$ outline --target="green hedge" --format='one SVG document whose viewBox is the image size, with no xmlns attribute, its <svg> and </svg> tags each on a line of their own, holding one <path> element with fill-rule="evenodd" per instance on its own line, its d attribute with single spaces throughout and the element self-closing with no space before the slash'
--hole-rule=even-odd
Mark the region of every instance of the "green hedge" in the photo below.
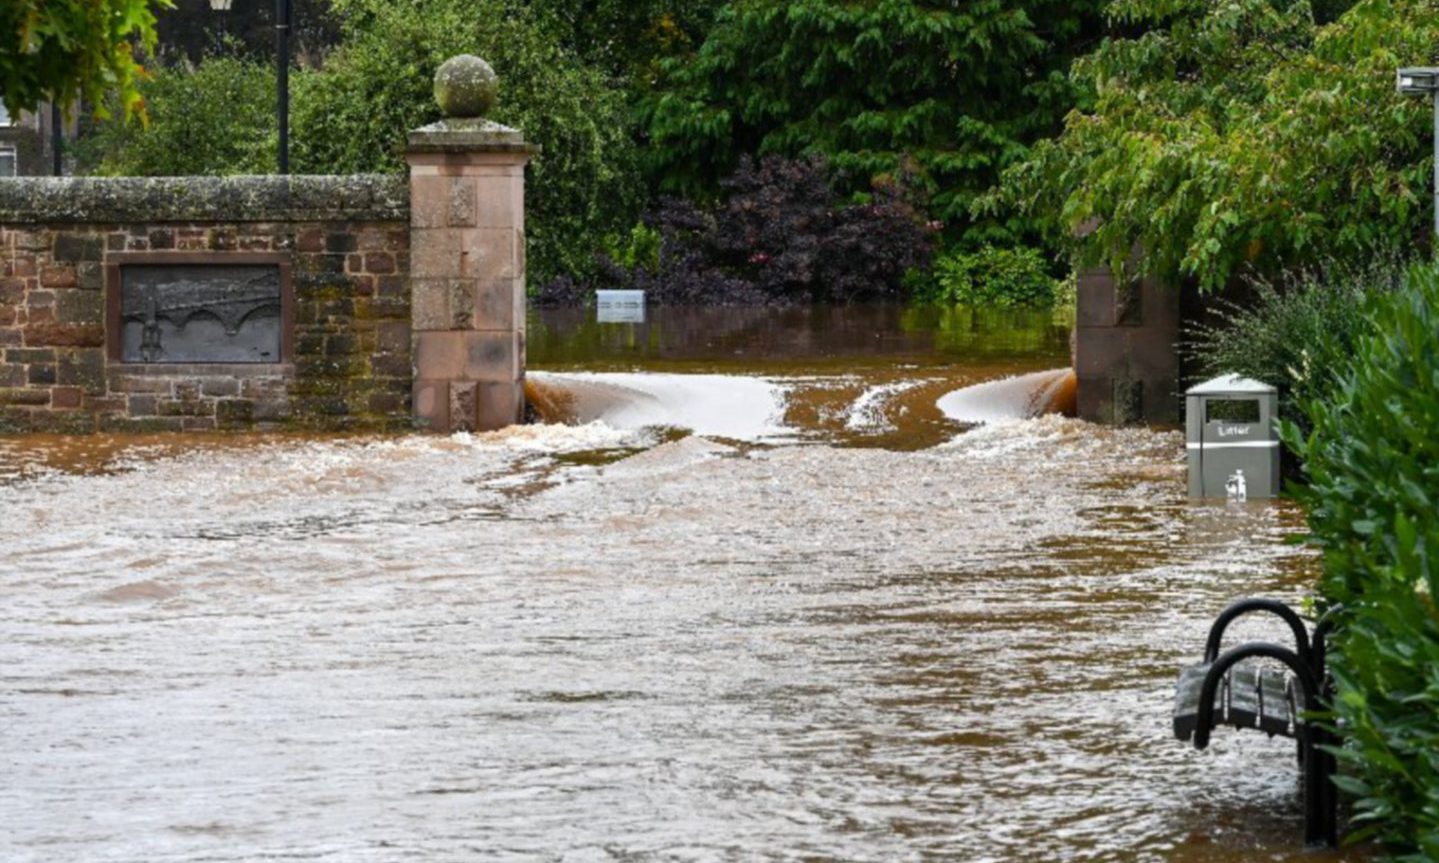
<svg viewBox="0 0 1439 863">
<path fill-rule="evenodd" d="M 1037 221 L 1051 241 L 1076 253 L 1082 265 L 1104 263 L 1119 271 L 1136 247 L 1145 249 L 1144 271 L 1176 283 L 1192 277 L 1204 290 L 1218 290 L 1252 265 L 1273 273 L 1325 255 L 1356 261 L 1395 238 L 1416 249 L 1428 234 L 1432 108 L 1425 102 L 1395 93 L 1395 68 L 1432 59 L 1439 44 L 1439 3 L 1434 0 L 1360 0 L 1336 19 L 1316 18 L 1314 3 L 1289 0 L 1115 0 L 1107 6 L 1112 29 L 1091 54 L 1073 64 L 1071 74 L 1094 98 L 1068 114 L 1063 133 L 1032 148 L 1025 161 L 1007 170 L 994 206 L 1016 206 Z M 1324 3 L 1326 16 L 1345 4 Z"/>
<path fill-rule="evenodd" d="M 1066 284 L 1051 274 L 1049 261 L 1037 250 L 1025 247 L 1006 248 L 986 245 L 972 252 L 954 250 L 944 254 L 935 261 L 932 272 L 913 280 L 914 298 L 920 301 L 998 307 L 1049 306 L 1064 297 Z"/>
<path fill-rule="evenodd" d="M 1335 709 L 1344 743 L 1340 756 L 1345 772 L 1336 781 L 1354 800 L 1355 836 L 1382 840 L 1404 861 L 1439 860 L 1439 614 L 1433 597 L 1439 589 L 1439 271 L 1426 267 L 1412 270 L 1404 288 L 1376 303 L 1373 332 L 1359 339 L 1352 362 L 1338 375 L 1332 398 L 1306 400 L 1301 406 L 1313 428 L 1306 436 L 1293 422 L 1283 428 L 1287 442 L 1302 456 L 1309 485 L 1299 496 L 1309 505 L 1312 537 L 1324 550 L 1325 568 L 1320 590 L 1326 602 L 1345 606 L 1332 660 L 1337 686 Z"/>
</svg>

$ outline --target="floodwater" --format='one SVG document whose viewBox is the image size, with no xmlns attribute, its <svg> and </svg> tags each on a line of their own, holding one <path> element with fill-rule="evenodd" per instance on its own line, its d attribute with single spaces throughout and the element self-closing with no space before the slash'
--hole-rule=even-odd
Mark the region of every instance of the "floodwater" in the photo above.
<svg viewBox="0 0 1439 863">
<path fill-rule="evenodd" d="M 973 423 L 915 394 L 914 380 L 980 381 L 1062 367 L 1065 342 L 970 348 L 922 325 L 767 363 L 752 340 L 634 353 L 635 326 L 581 338 L 614 339 L 562 359 L 563 339 L 535 321 L 537 382 L 555 410 L 599 415 L 486 435 L 332 438 L 0 438 L 0 729 L 0 861 L 920 861 L 1272 861 L 1358 858 L 1302 855 L 1292 742 L 1222 732 L 1204 754 L 1173 740 L 1167 715 L 1174 671 L 1199 655 L 1208 618 L 1240 595 L 1301 599 L 1316 570 L 1310 554 L 1285 541 L 1302 519 L 1286 504 L 1185 501 L 1181 441 L 1174 431 L 1101 429 L 1058 416 Z"/>
<path fill-rule="evenodd" d="M 775 443 L 784 441 L 908 450 L 932 448 L 991 416 L 992 407 L 1011 414 L 1025 407 L 1035 389 L 1001 384 L 1004 393 L 986 393 L 977 405 L 954 393 L 980 383 L 1069 367 L 1072 312 L 976 312 L 963 308 L 881 306 L 685 309 L 650 309 L 648 322 L 641 325 L 595 324 L 584 310 L 547 310 L 531 315 L 527 342 L 531 367 L 528 394 L 542 417 L 566 423 L 599 420 L 629 428 L 663 423 L 678 415 L 694 433 Z M 1044 394 L 1061 405 L 1073 402 L 1072 382 L 1054 381 Z"/>
</svg>

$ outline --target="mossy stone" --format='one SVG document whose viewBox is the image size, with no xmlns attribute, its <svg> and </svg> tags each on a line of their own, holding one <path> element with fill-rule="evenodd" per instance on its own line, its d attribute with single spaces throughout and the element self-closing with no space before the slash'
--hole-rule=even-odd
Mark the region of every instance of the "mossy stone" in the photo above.
<svg viewBox="0 0 1439 863">
<path fill-rule="evenodd" d="M 452 118 L 474 118 L 483 116 L 494 107 L 498 96 L 499 83 L 497 75 L 487 62 L 476 56 L 465 54 L 451 58 L 441 65 L 435 74 L 434 93 L 436 101 L 446 116 Z"/>
</svg>

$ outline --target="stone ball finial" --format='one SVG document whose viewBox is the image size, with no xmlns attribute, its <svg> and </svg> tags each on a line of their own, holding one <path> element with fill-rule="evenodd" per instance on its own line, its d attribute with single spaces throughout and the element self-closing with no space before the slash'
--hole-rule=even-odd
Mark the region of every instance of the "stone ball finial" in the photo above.
<svg viewBox="0 0 1439 863">
<path fill-rule="evenodd" d="M 464 119 L 481 117 L 493 108 L 497 100 L 499 84 L 497 75 L 488 63 L 477 56 L 462 54 L 445 61 L 436 72 L 434 83 L 434 96 L 441 110 L 449 118 Z"/>
</svg>

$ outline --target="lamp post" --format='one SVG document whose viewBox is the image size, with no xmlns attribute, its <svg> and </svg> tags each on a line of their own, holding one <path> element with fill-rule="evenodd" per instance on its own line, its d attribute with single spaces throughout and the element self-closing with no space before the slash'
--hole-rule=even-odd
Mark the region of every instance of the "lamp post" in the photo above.
<svg viewBox="0 0 1439 863">
<path fill-rule="evenodd" d="M 292 14 L 292 0 L 275 0 L 275 12 L 277 96 L 278 151 L 277 156 L 278 172 L 283 175 L 289 174 L 289 98 L 288 75 L 290 60 L 290 34 Z M 221 37 L 223 42 L 225 17 L 222 15 L 230 10 L 234 0 L 209 0 L 211 9 L 221 14 Z"/>
<path fill-rule="evenodd" d="M 290 56 L 290 45 L 289 41 L 292 9 L 291 0 L 275 0 L 275 20 L 277 57 L 278 125 L 278 170 L 281 175 L 289 174 L 289 106 L 288 75 Z"/>
<path fill-rule="evenodd" d="M 51 113 L 51 129 L 52 169 L 53 176 L 59 177 L 63 175 L 63 118 L 59 103 L 52 98 L 50 105 Z"/>
<path fill-rule="evenodd" d="M 1434 202 L 1435 206 L 1434 219 L 1436 242 L 1439 242 L 1439 67 L 1410 67 L 1399 69 L 1397 75 L 1397 91 L 1403 95 L 1419 95 L 1431 97 L 1435 107 L 1434 120 L 1435 136 L 1434 141 L 1435 155 L 1434 178 Z"/>
<path fill-rule="evenodd" d="M 224 43 L 227 14 L 231 8 L 233 0 L 209 0 L 209 5 L 213 12 L 219 13 L 220 23 L 220 41 L 222 48 Z"/>
</svg>

